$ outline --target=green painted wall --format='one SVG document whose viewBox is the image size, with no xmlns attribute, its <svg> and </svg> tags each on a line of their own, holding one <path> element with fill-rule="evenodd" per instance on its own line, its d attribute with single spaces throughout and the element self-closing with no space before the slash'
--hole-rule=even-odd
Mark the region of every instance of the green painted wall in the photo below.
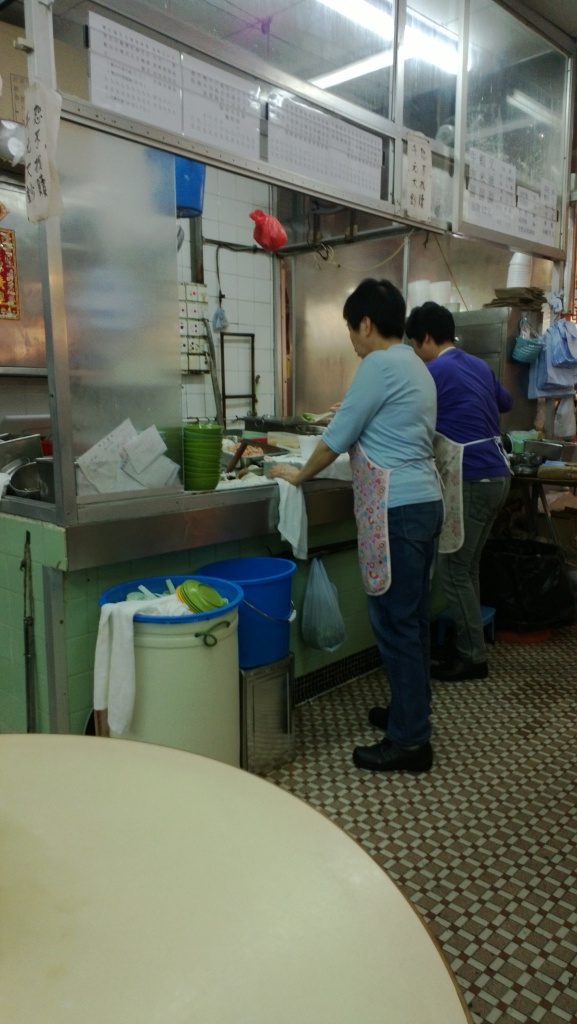
<svg viewBox="0 0 577 1024">
<path fill-rule="evenodd" d="M 133 580 L 166 575 L 191 573 L 214 561 L 236 557 L 273 556 L 286 549 L 277 535 L 249 541 L 229 543 L 74 572 L 66 572 L 65 532 L 62 528 L 20 517 L 0 514 L 0 732 L 26 732 L 26 680 L 24 650 L 24 574 L 21 568 L 27 531 L 30 532 L 35 653 L 33 671 L 35 687 L 36 731 L 49 732 L 47 654 L 42 569 L 46 566 L 64 571 L 65 642 L 71 733 L 83 734 L 92 707 L 94 651 L 99 619 L 99 596 L 110 587 Z M 369 625 L 365 595 L 362 590 L 355 549 L 323 555 L 323 562 L 331 581 L 336 585 L 347 632 L 347 641 L 333 654 L 305 647 L 300 636 L 300 618 L 309 569 L 309 563 L 299 563 L 293 582 L 293 598 L 298 615 L 291 627 L 291 649 L 295 655 L 295 675 L 299 677 L 374 646 L 374 638 Z M 310 529 L 309 548 L 323 547 L 355 539 L 355 528 L 351 522 Z M 433 617 L 444 605 L 442 593 L 436 583 L 433 587 Z"/>
<path fill-rule="evenodd" d="M 42 569 L 44 565 L 64 570 L 65 641 L 71 732 L 83 733 L 92 708 L 93 660 L 99 617 L 99 597 L 105 590 L 119 583 L 156 576 L 194 572 L 210 562 L 228 558 L 274 555 L 286 549 L 277 535 L 255 540 L 225 544 L 74 572 L 66 572 L 65 533 L 61 528 L 15 516 L 0 515 L 0 732 L 26 731 L 26 693 L 24 651 L 24 574 L 20 569 L 26 538 L 26 531 L 30 531 L 33 578 L 35 652 L 34 667 L 37 731 L 49 732 L 47 653 L 46 645 Z M 368 621 L 365 596 L 362 591 L 355 550 L 326 555 L 323 560 L 330 578 L 337 586 L 341 608 L 347 629 L 347 640 L 339 650 L 331 654 L 306 648 L 300 637 L 300 615 L 309 566 L 300 562 L 293 580 L 293 598 L 298 615 L 291 628 L 291 649 L 295 655 L 295 674 L 300 676 L 375 645 Z M 352 523 L 310 529 L 310 548 L 351 540 L 355 535 Z"/>
<path fill-rule="evenodd" d="M 35 697 L 38 731 L 49 731 L 46 645 L 42 571 L 44 564 L 53 568 L 63 568 L 65 564 L 64 532 L 61 528 L 16 516 L 0 515 L 0 732 L 26 732 L 26 679 L 24 649 L 24 573 L 21 568 L 25 550 L 26 534 L 30 532 L 30 546 L 32 569 L 32 586 L 34 630 L 34 647 L 33 672 L 35 679 Z"/>
</svg>

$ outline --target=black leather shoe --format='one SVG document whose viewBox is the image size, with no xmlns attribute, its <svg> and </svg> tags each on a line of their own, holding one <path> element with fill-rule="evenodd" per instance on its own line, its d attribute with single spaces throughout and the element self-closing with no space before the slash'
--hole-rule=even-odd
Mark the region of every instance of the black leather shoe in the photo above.
<svg viewBox="0 0 577 1024">
<path fill-rule="evenodd" d="M 478 680 L 487 678 L 489 673 L 487 662 L 475 663 L 458 661 L 448 665 L 435 667 L 431 669 L 431 675 L 433 679 L 449 682 L 468 680 Z"/>
<path fill-rule="evenodd" d="M 368 713 L 368 718 L 369 724 L 375 728 L 385 732 L 387 728 L 388 722 L 389 711 L 388 707 L 375 706 L 370 709 Z"/>
<path fill-rule="evenodd" d="M 431 769 L 433 762 L 433 753 L 431 744 L 428 742 L 414 749 L 409 749 L 401 747 L 384 737 L 380 742 L 372 746 L 355 748 L 353 752 L 353 762 L 357 767 L 372 771 L 398 771 L 403 770 L 415 772 L 424 772 Z"/>
</svg>

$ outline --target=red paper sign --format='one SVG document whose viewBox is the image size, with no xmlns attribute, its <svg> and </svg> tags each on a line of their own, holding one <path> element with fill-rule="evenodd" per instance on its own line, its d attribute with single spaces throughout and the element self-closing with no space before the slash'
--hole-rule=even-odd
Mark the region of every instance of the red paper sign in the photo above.
<svg viewBox="0 0 577 1024">
<path fill-rule="evenodd" d="M 0 228 L 0 319 L 20 319 L 20 307 L 16 258 L 16 245 L 15 234 L 13 230 Z"/>
</svg>

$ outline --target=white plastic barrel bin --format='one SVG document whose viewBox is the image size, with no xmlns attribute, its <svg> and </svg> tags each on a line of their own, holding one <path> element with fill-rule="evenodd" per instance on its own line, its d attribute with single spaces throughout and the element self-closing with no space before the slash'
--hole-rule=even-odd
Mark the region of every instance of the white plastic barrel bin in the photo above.
<svg viewBox="0 0 577 1024">
<path fill-rule="evenodd" d="M 240 712 L 238 644 L 238 608 L 243 596 L 242 588 L 232 582 L 196 574 L 192 576 L 169 576 L 175 587 L 188 578 L 201 579 L 213 587 L 227 600 L 227 604 L 210 612 L 197 613 L 178 618 L 157 618 L 138 613 L 134 618 L 134 645 L 136 690 L 134 712 L 130 727 L 122 733 L 121 739 L 133 739 L 187 750 L 236 766 L 240 766 Z M 163 593 L 166 583 L 166 576 L 134 581 L 111 588 L 100 596 L 100 605 L 122 601 L 142 583 L 152 592 Z"/>
</svg>

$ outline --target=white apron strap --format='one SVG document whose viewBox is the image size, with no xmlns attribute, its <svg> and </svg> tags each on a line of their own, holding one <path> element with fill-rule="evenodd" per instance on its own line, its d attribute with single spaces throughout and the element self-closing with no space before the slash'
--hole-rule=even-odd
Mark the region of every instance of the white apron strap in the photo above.
<svg viewBox="0 0 577 1024">
<path fill-rule="evenodd" d="M 434 436 L 433 444 L 436 466 L 442 485 L 444 508 L 444 522 L 439 538 L 438 549 L 440 553 L 453 553 L 459 550 L 464 542 L 464 531 L 462 479 L 463 445 L 456 442 L 437 432 Z"/>
<path fill-rule="evenodd" d="M 437 432 L 433 442 L 437 469 L 443 486 L 443 497 L 445 509 L 445 518 L 439 541 L 439 552 L 447 554 L 456 552 L 461 548 L 464 542 L 463 495 L 462 467 L 464 448 L 491 441 L 495 443 L 510 474 L 511 468 L 500 436 L 483 438 L 461 444 L 452 440 Z"/>
</svg>

